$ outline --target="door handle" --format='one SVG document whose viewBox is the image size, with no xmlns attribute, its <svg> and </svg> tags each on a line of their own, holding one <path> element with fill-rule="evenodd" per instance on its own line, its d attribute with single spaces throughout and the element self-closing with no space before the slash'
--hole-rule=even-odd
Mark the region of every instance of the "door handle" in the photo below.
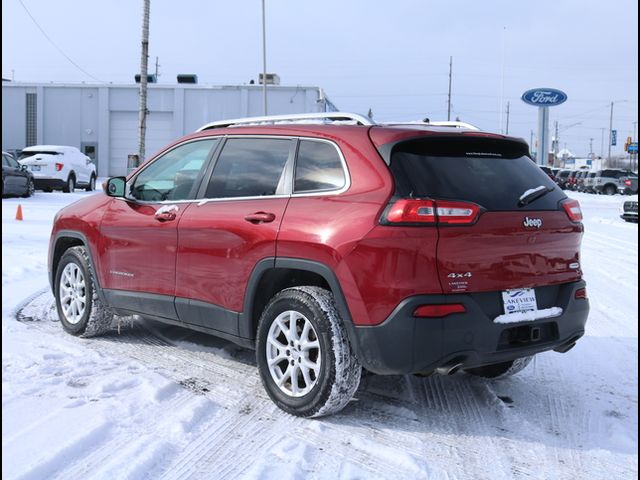
<svg viewBox="0 0 640 480">
<path fill-rule="evenodd" d="M 245 220 L 253 224 L 268 223 L 274 221 L 276 217 L 275 214 L 267 212 L 256 212 L 245 216 Z"/>
<path fill-rule="evenodd" d="M 175 205 L 170 205 L 168 206 L 163 206 L 158 209 L 154 215 L 156 219 L 161 222 L 171 221 L 175 219 L 179 210 L 179 208 Z"/>
</svg>

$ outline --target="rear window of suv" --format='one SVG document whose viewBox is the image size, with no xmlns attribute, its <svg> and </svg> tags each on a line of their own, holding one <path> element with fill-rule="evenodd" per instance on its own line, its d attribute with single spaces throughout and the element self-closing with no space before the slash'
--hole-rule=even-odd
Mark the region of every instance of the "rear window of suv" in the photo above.
<svg viewBox="0 0 640 480">
<path fill-rule="evenodd" d="M 527 156 L 525 147 L 516 142 L 490 139 L 441 138 L 408 140 L 396 145 L 391 152 L 390 168 L 396 182 L 396 196 L 407 198 L 427 198 L 473 202 L 491 211 L 557 210 L 559 201 L 566 197 L 551 179 Z M 518 207 L 519 198 L 526 192 L 541 186 L 549 187 L 550 192 L 525 206 Z"/>
</svg>

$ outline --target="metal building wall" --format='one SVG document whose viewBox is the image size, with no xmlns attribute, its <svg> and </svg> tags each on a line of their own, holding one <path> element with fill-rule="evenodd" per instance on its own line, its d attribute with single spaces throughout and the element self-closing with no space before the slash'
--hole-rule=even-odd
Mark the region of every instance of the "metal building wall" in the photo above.
<svg viewBox="0 0 640 480">
<path fill-rule="evenodd" d="M 97 150 L 96 161 L 99 176 L 125 175 L 128 154 L 137 152 L 138 85 L 34 84 L 2 82 L 2 148 L 11 152 L 27 147 L 26 93 L 35 93 L 37 100 L 37 144 L 71 145 L 82 149 L 87 146 L 93 146 Z M 262 87 L 257 85 L 219 86 L 149 84 L 148 100 L 147 154 L 151 155 L 171 141 L 195 130 L 202 125 L 211 121 L 248 116 L 259 116 L 263 114 Z M 322 111 L 331 106 L 319 87 L 307 87 L 269 86 L 269 114 L 304 113 Z"/>
</svg>

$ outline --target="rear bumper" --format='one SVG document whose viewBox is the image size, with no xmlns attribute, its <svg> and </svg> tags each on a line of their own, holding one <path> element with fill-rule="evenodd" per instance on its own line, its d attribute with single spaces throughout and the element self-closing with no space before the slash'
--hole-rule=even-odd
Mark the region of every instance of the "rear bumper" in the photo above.
<svg viewBox="0 0 640 480">
<path fill-rule="evenodd" d="M 34 176 L 34 183 L 36 189 L 61 189 L 66 186 L 66 182 L 64 180 L 57 178 L 43 177 L 39 178 Z"/>
<path fill-rule="evenodd" d="M 636 213 L 630 213 L 624 212 L 620 217 L 625 220 L 628 221 L 638 222 L 638 214 Z"/>
<path fill-rule="evenodd" d="M 490 292 L 474 294 L 434 295 L 424 295 L 411 297 L 404 300 L 381 325 L 372 327 L 355 327 L 359 360 L 367 370 L 380 374 L 403 374 L 433 371 L 437 368 L 460 363 L 464 369 L 516 359 L 549 350 L 566 351 L 584 334 L 584 328 L 589 312 L 589 302 L 585 299 L 575 299 L 575 291 L 586 286 L 584 280 L 567 284 L 536 288 L 538 308 L 543 309 L 558 306 L 564 308 L 561 316 L 533 321 L 504 324 L 495 324 L 492 319 L 503 313 L 501 292 Z M 419 305 L 457 303 L 465 305 L 466 312 L 441 318 L 416 318 L 411 314 Z"/>
</svg>

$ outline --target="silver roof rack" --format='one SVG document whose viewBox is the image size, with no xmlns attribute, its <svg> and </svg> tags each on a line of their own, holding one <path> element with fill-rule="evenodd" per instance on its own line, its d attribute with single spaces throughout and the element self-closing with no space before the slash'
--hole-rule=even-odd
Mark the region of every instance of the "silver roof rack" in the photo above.
<svg viewBox="0 0 640 480">
<path fill-rule="evenodd" d="M 481 130 L 477 127 L 469 123 L 458 121 L 436 121 L 434 122 L 427 122 L 427 126 L 428 125 L 457 128 L 477 131 Z"/>
<path fill-rule="evenodd" d="M 290 115 L 276 115 L 257 117 L 249 117 L 236 119 L 216 121 L 206 124 L 199 128 L 197 132 L 210 129 L 230 127 L 233 126 L 270 124 L 285 123 L 303 123 L 304 121 L 323 120 L 327 123 L 332 122 L 349 122 L 357 124 L 370 126 L 376 123 L 364 116 L 358 114 L 342 112 L 320 112 L 318 113 L 292 114 Z"/>
</svg>

